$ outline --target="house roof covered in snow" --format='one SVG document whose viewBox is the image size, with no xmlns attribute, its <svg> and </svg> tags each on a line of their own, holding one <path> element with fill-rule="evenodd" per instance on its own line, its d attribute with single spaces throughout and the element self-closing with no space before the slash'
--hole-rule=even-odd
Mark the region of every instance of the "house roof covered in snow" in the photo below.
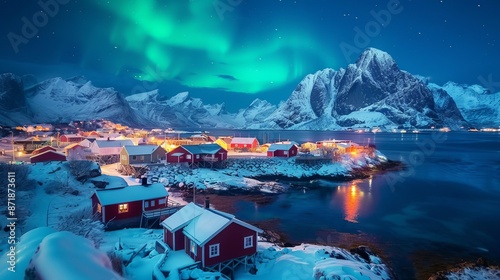
<svg viewBox="0 0 500 280">
<path fill-rule="evenodd" d="M 222 148 L 220 145 L 216 144 L 201 144 L 199 145 L 182 145 L 183 148 L 189 152 L 193 154 L 215 154 Z"/>
<path fill-rule="evenodd" d="M 64 150 L 67 151 L 74 148 L 85 148 L 85 147 L 80 145 L 80 143 L 73 143 L 71 144 L 67 145 L 69 146 L 64 147 Z"/>
<path fill-rule="evenodd" d="M 240 225 L 260 233 L 262 232 L 262 230 L 240 220 L 235 218 L 235 216 L 218 210 L 203 208 L 191 202 L 180 210 L 169 217 L 162 222 L 162 225 L 169 230 L 173 232 L 183 228 L 183 233 L 201 247 L 209 241 L 230 224 L 234 222 Z"/>
<path fill-rule="evenodd" d="M 42 155 L 51 154 L 58 155 L 62 157 L 66 157 L 66 155 L 52 150 L 48 150 L 31 156 L 30 155 L 30 159 L 42 156 Z"/>
<path fill-rule="evenodd" d="M 184 226 L 188 224 L 191 220 L 203 213 L 203 208 L 200 207 L 193 203 L 189 203 L 183 207 L 178 211 L 168 218 L 164 220 L 161 224 L 169 230 L 169 231 L 174 232 L 180 229 Z"/>
<path fill-rule="evenodd" d="M 146 200 L 158 198 L 163 198 L 169 195 L 165 188 L 163 184 L 159 183 L 149 185 L 145 186 L 141 185 L 135 186 L 130 186 L 122 188 L 118 188 L 101 190 L 96 190 L 95 194 L 100 202 L 103 206 L 129 202 Z"/>
<path fill-rule="evenodd" d="M 253 143 L 256 139 L 257 138 L 243 137 L 235 137 L 231 139 L 231 144 L 253 144 Z"/>
<path fill-rule="evenodd" d="M 110 148 L 121 147 L 131 145 L 129 146 L 133 145 L 133 142 L 131 140 L 127 139 L 128 140 L 95 140 L 94 143 L 96 145 L 100 148 Z"/>
<path fill-rule="evenodd" d="M 268 152 L 273 152 L 278 150 L 282 150 L 287 151 L 291 149 L 294 145 L 295 144 L 271 144 L 268 150 Z"/>
<path fill-rule="evenodd" d="M 159 146 L 155 145 L 137 145 L 139 146 L 132 145 L 128 145 L 123 147 L 123 149 L 125 149 L 128 155 L 132 156 L 137 155 L 148 155 L 152 154 L 155 150 L 159 148 Z"/>
</svg>

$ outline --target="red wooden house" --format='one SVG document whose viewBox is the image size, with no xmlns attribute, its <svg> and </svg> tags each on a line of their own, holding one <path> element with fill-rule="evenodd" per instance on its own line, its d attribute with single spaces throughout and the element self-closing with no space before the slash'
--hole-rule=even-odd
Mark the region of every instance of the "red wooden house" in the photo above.
<svg viewBox="0 0 500 280">
<path fill-rule="evenodd" d="M 297 155 L 298 151 L 298 147 L 294 144 L 271 144 L 267 151 L 267 156 L 270 157 L 292 157 Z"/>
<path fill-rule="evenodd" d="M 168 163 L 188 163 L 192 165 L 202 163 L 209 163 L 222 162 L 227 160 L 227 151 L 217 144 L 202 144 L 198 145 L 183 145 L 176 148 L 167 153 L 166 159 Z"/>
<path fill-rule="evenodd" d="M 98 190 L 91 196 L 92 204 L 92 211 L 94 215 L 98 215 L 103 223 L 107 225 L 107 229 L 116 229 L 130 226 L 134 227 L 141 226 L 143 217 L 154 217 L 158 218 L 162 210 L 168 208 L 168 193 L 163 184 L 159 183 L 148 185 L 142 185 L 108 189 Z"/>
<path fill-rule="evenodd" d="M 32 153 L 32 155 L 40 154 L 46 151 L 50 150 L 55 152 L 58 151 L 54 148 L 50 146 L 44 146 L 42 147 L 41 147 L 37 149 L 35 149 Z"/>
<path fill-rule="evenodd" d="M 60 135 L 59 141 L 62 143 L 75 143 L 83 141 L 85 138 L 84 136 L 72 134 L 66 134 L 61 136 Z"/>
<path fill-rule="evenodd" d="M 34 155 L 30 157 L 30 161 L 31 163 L 35 163 L 53 161 L 66 161 L 66 155 L 60 153 L 49 149 L 47 151 Z"/>
<path fill-rule="evenodd" d="M 259 141 L 255 138 L 247 137 L 235 137 L 231 139 L 229 146 L 230 151 L 231 150 L 242 150 L 255 151 L 259 145 Z"/>
<path fill-rule="evenodd" d="M 191 202 L 175 213 L 166 219 L 161 224 L 164 229 L 164 241 L 172 250 L 177 251 L 182 250 L 195 261 L 200 261 L 202 267 L 214 267 L 219 264 L 228 263 L 239 260 L 245 259 L 255 254 L 257 249 L 257 241 L 258 235 L 262 230 L 238 219 L 236 219 L 234 215 L 208 208 L 208 202 L 205 208 L 199 206 Z"/>
</svg>

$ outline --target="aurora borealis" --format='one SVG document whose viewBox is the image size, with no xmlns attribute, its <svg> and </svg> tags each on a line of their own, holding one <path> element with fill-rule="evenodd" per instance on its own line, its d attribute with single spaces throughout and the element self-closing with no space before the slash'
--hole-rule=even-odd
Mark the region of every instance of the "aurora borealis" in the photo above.
<svg viewBox="0 0 500 280">
<path fill-rule="evenodd" d="M 145 82 L 162 89 L 163 94 L 172 95 L 183 89 L 218 102 L 222 100 L 229 104 L 261 97 L 275 102 L 287 98 L 298 82 L 306 75 L 327 67 L 337 69 L 355 61 L 357 52 L 368 46 L 378 48 L 390 53 L 402 68 L 413 73 L 431 77 L 435 82 L 443 83 L 449 80 L 466 83 L 480 83 L 480 76 L 500 81 L 500 72 L 497 66 L 500 57 L 496 44 L 499 37 L 499 23 L 495 14 L 500 4 L 495 1 L 420 1 L 400 0 L 376 1 L 236 0 L 94 0 L 82 1 L 56 0 L 26 1 L 5 0 L 0 2 L 2 23 L 0 30 L 1 38 L 0 69 L 3 73 L 15 71 L 42 77 L 53 76 L 86 75 L 101 86 L 114 86 L 129 95 L 134 84 Z M 400 12 L 392 14 L 390 20 L 384 23 L 377 22 L 376 16 L 392 6 L 399 7 Z M 23 24 L 27 21 L 41 23 L 31 38 L 23 37 Z M 367 33 L 365 44 L 356 44 L 357 29 Z M 355 47 L 356 51 L 348 56 L 342 48 L 342 44 Z M 26 40 L 12 43 L 13 33 Z M 48 4 L 53 13 L 43 10 Z M 47 13 L 45 23 L 40 13 Z"/>
</svg>

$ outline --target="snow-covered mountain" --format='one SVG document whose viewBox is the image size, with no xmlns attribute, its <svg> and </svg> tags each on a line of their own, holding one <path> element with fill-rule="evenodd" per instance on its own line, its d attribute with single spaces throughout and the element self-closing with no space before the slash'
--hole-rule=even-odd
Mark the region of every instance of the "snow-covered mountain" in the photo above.
<svg viewBox="0 0 500 280">
<path fill-rule="evenodd" d="M 157 89 L 152 91 L 137 94 L 126 97 L 126 99 L 135 113 L 141 117 L 148 120 L 156 125 L 172 127 L 202 127 L 225 128 L 233 128 L 240 127 L 240 124 L 235 121 L 233 116 L 226 112 L 224 104 L 207 105 L 203 104 L 202 100 L 198 98 L 194 98 L 190 97 L 188 92 L 182 92 L 168 99 L 160 95 Z"/>
<path fill-rule="evenodd" d="M 60 78 L 52 78 L 26 88 L 23 87 L 22 79 L 14 74 L 1 74 L 0 79 L 0 114 L 2 118 L 0 122 L 4 125 L 14 126 L 22 124 L 46 122 L 51 123 L 68 123 L 73 120 L 100 119 L 98 118 L 108 119 L 123 123 L 136 125 L 146 123 L 135 115 L 134 115 L 129 105 L 120 93 L 111 88 L 98 88 L 82 77 L 78 77 L 67 80 Z"/>
<path fill-rule="evenodd" d="M 235 120 L 239 123 L 241 128 L 243 126 L 247 128 L 257 127 L 265 119 L 277 109 L 277 106 L 272 104 L 265 100 L 255 99 L 247 108 L 239 110 L 239 111 L 235 117 Z"/>
<path fill-rule="evenodd" d="M 376 127 L 394 128 L 399 127 L 427 127 L 496 126 L 500 125 L 500 93 L 490 93 L 479 85 L 460 85 L 450 82 L 442 86 L 428 84 L 428 80 L 401 70 L 389 54 L 373 48 L 364 51 L 356 62 L 338 70 L 328 68 L 306 76 L 297 86 L 288 99 L 277 106 L 264 100 L 256 99 L 249 106 L 234 113 L 227 112 L 224 104 L 204 104 L 201 99 L 191 97 L 188 92 L 181 92 L 169 98 L 155 90 L 124 97 L 112 88 L 97 88 L 81 76 L 69 79 L 55 78 L 38 83 L 30 82 L 24 83 L 21 78 L 13 74 L 0 74 L 0 125 L 14 125 L 43 122 L 67 122 L 77 119 L 90 119 L 103 118 L 130 125 L 205 128 L 297 129 L 310 129 L 314 130 Z"/>
<path fill-rule="evenodd" d="M 452 98 L 444 92 L 439 97 L 439 103 L 435 103 L 434 94 L 421 80 L 405 71 L 400 70 L 390 55 L 380 50 L 370 48 L 363 52 L 355 64 L 351 64 L 345 69 L 336 70 L 330 69 L 325 69 L 306 76 L 292 93 L 289 99 L 267 118 L 263 121 L 260 128 L 316 129 L 336 129 L 348 127 L 395 127 L 399 126 L 414 127 L 447 126 L 458 127 L 466 123 Z"/>
<path fill-rule="evenodd" d="M 434 93 L 444 91 L 452 97 L 463 116 L 465 120 L 475 127 L 488 127 L 486 126 L 495 127 L 500 125 L 500 92 L 491 93 L 485 88 L 479 85 L 461 85 L 453 82 L 449 82 L 442 86 L 439 86 L 435 84 L 429 84 L 429 87 Z"/>
</svg>

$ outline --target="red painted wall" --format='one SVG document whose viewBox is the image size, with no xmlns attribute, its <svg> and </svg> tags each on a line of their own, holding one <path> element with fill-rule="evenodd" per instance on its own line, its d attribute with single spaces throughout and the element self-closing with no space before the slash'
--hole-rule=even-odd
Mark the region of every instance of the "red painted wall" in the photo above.
<svg viewBox="0 0 500 280">
<path fill-rule="evenodd" d="M 180 146 L 167 153 L 166 159 L 168 163 L 186 162 L 190 162 L 193 160 L 191 159 L 186 159 L 186 155 L 189 154 L 182 146 Z M 171 156 L 175 153 L 184 153 L 178 160 L 178 157 L 176 156 Z"/>
<path fill-rule="evenodd" d="M 53 153 L 48 153 L 42 154 L 34 156 L 35 157 L 30 158 L 30 162 L 33 163 L 41 162 L 54 161 L 66 161 L 66 156 Z"/>
<path fill-rule="evenodd" d="M 164 228 L 164 241 L 171 249 L 176 251 L 185 249 L 184 242 L 185 237 L 182 231 L 183 230 L 182 228 L 178 230 L 175 234 Z M 174 246 L 174 242 L 175 244 L 175 249 Z"/>
<path fill-rule="evenodd" d="M 128 205 L 128 212 L 124 213 L 118 213 L 119 205 L 120 204 L 116 204 L 105 206 L 105 222 L 107 222 L 115 217 L 116 217 L 115 220 L 117 220 L 129 218 L 140 217 L 142 214 L 142 201 L 137 201 L 133 202 L 129 202 Z"/>
<path fill-rule="evenodd" d="M 258 143 L 257 139 L 253 139 L 255 140 L 251 143 L 253 144 L 243 144 L 235 143 L 231 142 L 230 147 L 233 149 L 240 149 L 245 148 L 256 149 L 258 145 Z"/>
<path fill-rule="evenodd" d="M 288 150 L 288 154 L 286 155 L 284 150 L 278 150 L 274 151 L 274 154 L 270 151 L 267 152 L 267 156 L 270 157 L 291 157 L 296 156 L 298 152 L 298 148 L 294 145 Z"/>
<path fill-rule="evenodd" d="M 196 255 L 193 254 L 190 249 L 190 241 L 188 238 L 184 238 L 184 242 L 185 250 L 186 254 L 190 256 L 193 260 L 198 261 L 202 261 L 202 249 L 201 247 L 196 245 L 197 248 Z"/>
<path fill-rule="evenodd" d="M 205 245 L 205 261 L 204 266 L 211 266 L 221 262 L 240 257 L 247 255 L 253 255 L 256 251 L 256 232 L 233 222 Z M 220 244 L 219 248 L 220 256 L 209 258 L 209 250 L 210 246 L 218 243 Z M 253 246 L 244 250 L 244 238 L 248 236 L 253 236 Z M 201 250 L 199 250 L 197 255 L 201 255 Z"/>
<path fill-rule="evenodd" d="M 161 209 L 166 207 L 167 198 L 165 196 L 165 202 L 161 204 L 160 203 L 161 198 L 149 200 L 144 200 L 147 201 L 148 201 L 150 206 L 149 207 L 145 207 L 145 210 L 148 211 L 152 210 Z M 151 201 L 153 201 L 155 202 L 155 206 L 151 207 Z M 141 212 L 142 214 L 142 211 Z"/>
<path fill-rule="evenodd" d="M 80 142 L 84 140 L 86 138 L 84 137 L 67 137 L 66 135 L 62 135 L 60 138 L 60 142 L 71 142 L 75 143 L 76 142 Z"/>
</svg>

